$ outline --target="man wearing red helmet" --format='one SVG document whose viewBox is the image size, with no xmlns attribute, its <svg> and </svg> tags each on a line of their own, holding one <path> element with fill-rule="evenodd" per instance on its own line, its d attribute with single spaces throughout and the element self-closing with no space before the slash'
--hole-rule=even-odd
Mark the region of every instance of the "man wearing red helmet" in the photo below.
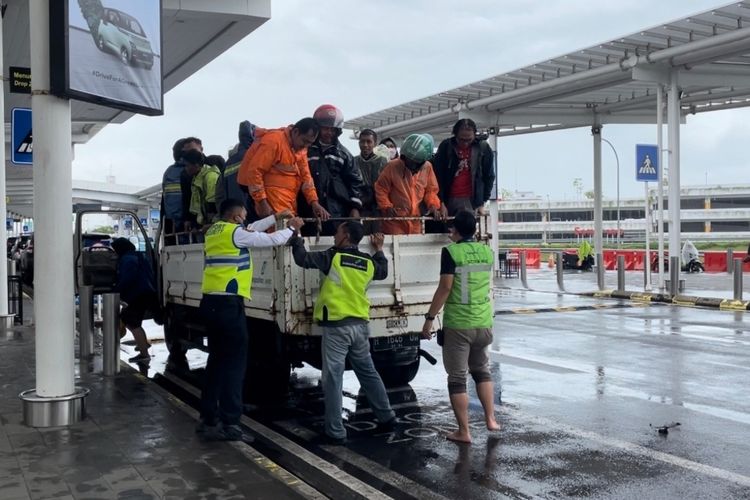
<svg viewBox="0 0 750 500">
<path fill-rule="evenodd" d="M 343 113 L 335 106 L 325 103 L 316 109 L 313 115 L 321 130 L 315 142 L 308 147 L 308 162 L 320 203 L 330 214 L 331 218 L 352 217 L 359 217 L 362 206 L 361 195 L 363 180 L 350 152 L 337 140 L 341 134 L 344 120 Z M 323 235 L 333 235 L 336 231 L 336 222 L 332 221 L 323 225 Z M 305 214 L 305 209 L 301 207 L 301 212 Z"/>
</svg>

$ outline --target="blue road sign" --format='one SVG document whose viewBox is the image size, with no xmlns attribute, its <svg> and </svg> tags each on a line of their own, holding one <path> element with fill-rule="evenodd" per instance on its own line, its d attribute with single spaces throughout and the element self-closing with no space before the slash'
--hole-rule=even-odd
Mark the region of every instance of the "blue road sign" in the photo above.
<svg viewBox="0 0 750 500">
<path fill-rule="evenodd" d="M 13 164 L 32 165 L 32 114 L 31 109 L 25 108 L 13 108 L 11 116 L 11 160 Z"/>
<path fill-rule="evenodd" d="M 659 160 L 658 149 L 656 145 L 652 145 L 636 144 L 636 180 L 642 182 L 654 182 L 658 181 L 659 169 Z"/>
<path fill-rule="evenodd" d="M 147 218 L 140 218 L 140 221 L 143 226 L 148 226 L 148 223 Z"/>
</svg>

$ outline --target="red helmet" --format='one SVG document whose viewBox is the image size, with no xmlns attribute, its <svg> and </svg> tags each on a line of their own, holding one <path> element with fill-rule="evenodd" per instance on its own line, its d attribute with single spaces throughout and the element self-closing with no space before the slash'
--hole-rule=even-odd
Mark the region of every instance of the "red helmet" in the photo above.
<svg viewBox="0 0 750 500">
<path fill-rule="evenodd" d="M 321 127 L 330 127 L 338 129 L 342 128 L 344 121 L 344 116 L 340 109 L 330 104 L 325 104 L 318 107 L 314 112 L 313 117 Z"/>
</svg>

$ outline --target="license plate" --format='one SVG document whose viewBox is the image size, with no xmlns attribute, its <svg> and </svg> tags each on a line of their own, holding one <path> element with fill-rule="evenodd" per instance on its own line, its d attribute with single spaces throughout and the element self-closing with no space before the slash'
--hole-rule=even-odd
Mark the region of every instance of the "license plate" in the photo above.
<svg viewBox="0 0 750 500">
<path fill-rule="evenodd" d="M 404 317 L 398 318 L 386 319 L 386 329 L 407 328 L 408 326 L 408 318 Z"/>
<path fill-rule="evenodd" d="M 373 351 L 381 351 L 397 349 L 401 348 L 419 346 L 419 336 L 416 334 L 410 334 L 408 335 L 399 335 L 395 336 L 374 338 L 372 342 Z"/>
</svg>

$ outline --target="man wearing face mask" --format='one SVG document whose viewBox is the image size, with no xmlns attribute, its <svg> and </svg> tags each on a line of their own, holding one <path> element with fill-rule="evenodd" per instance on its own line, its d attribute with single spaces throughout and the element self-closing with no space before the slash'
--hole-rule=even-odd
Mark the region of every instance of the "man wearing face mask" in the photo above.
<svg viewBox="0 0 750 500">
<path fill-rule="evenodd" d="M 398 155 L 398 150 L 397 145 L 394 139 L 390 137 L 385 137 L 387 138 L 382 139 L 379 144 L 384 146 L 388 149 L 389 155 L 389 160 L 395 159 Z"/>
<path fill-rule="evenodd" d="M 316 140 L 308 149 L 308 162 L 320 203 L 330 214 L 331 218 L 350 217 L 359 217 L 362 206 L 361 195 L 363 183 L 360 171 L 355 167 L 353 157 L 346 147 L 339 142 L 338 138 L 341 134 L 344 121 L 343 113 L 335 106 L 326 103 L 316 109 L 313 116 L 321 129 Z M 333 235 L 336 230 L 336 221 L 330 221 L 322 226 L 322 235 Z M 310 213 L 301 210 L 306 216 Z"/>
<path fill-rule="evenodd" d="M 296 217 L 289 220 L 285 229 L 269 234 L 262 231 L 275 223 L 273 215 L 255 224 L 251 230 L 241 227 L 247 215 L 245 205 L 241 200 L 227 199 L 220 206 L 221 219 L 207 230 L 205 240 L 205 253 L 200 310 L 207 332 L 209 353 L 201 403 L 201 420 L 196 430 L 205 440 L 250 441 L 239 426 L 242 409 L 242 388 L 246 366 L 248 343 L 247 323 L 244 311 L 244 299 L 250 300 L 253 269 L 250 248 L 284 245 L 303 225 L 302 219 Z"/>
<path fill-rule="evenodd" d="M 428 134 L 412 134 L 406 138 L 401 148 L 400 157 L 389 162 L 385 167 L 375 184 L 375 196 L 383 217 L 420 217 L 424 212 L 442 221 L 446 216 L 447 210 L 438 197 L 438 184 L 431 164 L 428 160 L 432 157 L 434 145 L 432 137 Z M 383 221 L 382 231 L 387 234 L 419 234 L 423 231 L 420 221 Z"/>
</svg>

